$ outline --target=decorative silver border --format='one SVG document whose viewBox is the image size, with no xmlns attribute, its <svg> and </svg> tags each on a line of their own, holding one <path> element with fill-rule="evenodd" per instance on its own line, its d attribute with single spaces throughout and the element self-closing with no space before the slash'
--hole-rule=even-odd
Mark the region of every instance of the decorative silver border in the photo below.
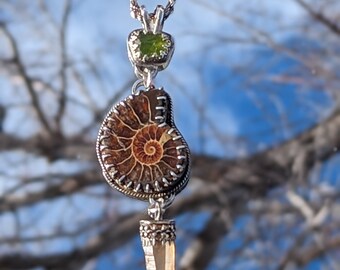
<svg viewBox="0 0 340 270">
<path fill-rule="evenodd" d="M 165 69 L 169 64 L 171 60 L 172 56 L 174 52 L 175 45 L 173 37 L 169 34 L 165 32 L 156 33 L 148 32 L 147 33 L 142 29 L 138 29 L 131 32 L 128 38 L 127 45 L 128 49 L 128 53 L 129 59 L 134 66 L 145 68 L 150 68 L 154 69 L 156 67 L 159 71 Z M 165 47 L 160 56 L 155 54 L 151 56 L 145 56 L 147 55 L 142 56 L 140 49 L 141 44 L 140 41 L 140 35 L 144 34 L 161 35 L 165 39 L 167 43 Z"/>
<path fill-rule="evenodd" d="M 157 242 L 163 245 L 169 242 L 175 242 L 176 238 L 176 230 L 175 221 L 173 220 L 151 221 L 149 220 L 141 220 L 140 223 L 140 235 L 143 246 L 144 247 L 151 246 L 155 246 Z"/>
<path fill-rule="evenodd" d="M 141 186 L 137 186 L 131 189 L 132 182 L 126 181 L 125 176 L 121 176 L 119 179 L 115 178 L 115 174 L 114 165 L 106 165 L 103 163 L 101 151 L 103 150 L 100 142 L 104 137 L 102 135 L 106 128 L 106 121 L 111 117 L 112 113 L 119 114 L 118 107 L 121 106 L 125 106 L 125 102 L 128 99 L 132 99 L 144 92 L 142 91 L 126 98 L 126 99 L 115 106 L 113 106 L 106 116 L 99 130 L 96 146 L 97 156 L 102 169 L 103 174 L 106 180 L 111 186 L 127 196 L 146 201 L 151 198 L 155 199 L 160 198 L 167 198 L 177 194 L 183 190 L 188 183 L 191 169 L 191 161 L 189 148 L 186 142 L 182 137 L 174 122 L 172 110 L 172 102 L 170 96 L 162 89 L 156 89 L 154 91 L 163 90 L 164 94 L 157 97 L 160 102 L 167 100 L 167 106 L 160 106 L 155 109 L 162 112 L 162 117 L 154 120 L 161 127 L 165 122 L 174 129 L 176 129 L 179 135 L 173 138 L 173 140 L 182 139 L 182 146 L 177 148 L 179 161 L 185 157 L 187 158 L 185 166 L 180 166 L 179 170 L 183 172 L 182 176 L 178 179 L 179 176 L 174 172 L 169 173 L 176 181 L 172 184 L 173 180 L 169 179 L 163 178 L 161 184 L 167 188 L 159 192 L 148 190 L 148 186 L 145 187 L 145 192 L 141 192 Z M 109 169 L 113 169 L 113 172 L 110 172 Z M 170 128 L 169 132 L 173 130 Z M 169 111 L 165 108 L 169 108 Z"/>
</svg>

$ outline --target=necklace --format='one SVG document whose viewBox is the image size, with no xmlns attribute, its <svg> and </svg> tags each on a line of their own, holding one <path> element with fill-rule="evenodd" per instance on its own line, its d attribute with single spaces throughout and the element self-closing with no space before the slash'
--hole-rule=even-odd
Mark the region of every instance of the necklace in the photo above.
<svg viewBox="0 0 340 270">
<path fill-rule="evenodd" d="M 128 55 L 138 79 L 132 87 L 132 94 L 122 101 L 111 108 L 104 120 L 99 131 L 96 148 L 99 161 L 101 165 L 104 177 L 111 186 L 129 197 L 150 202 L 148 213 L 152 220 L 140 220 L 140 234 L 144 251 L 147 270 L 175 270 L 175 243 L 176 233 L 174 220 L 164 220 L 163 215 L 165 211 L 171 204 L 177 194 L 183 190 L 189 180 L 190 168 L 190 155 L 188 146 L 176 126 L 173 117 L 171 96 L 162 88 L 155 88 L 154 80 L 158 72 L 164 70 L 169 64 L 174 51 L 174 41 L 171 35 L 162 31 L 164 22 L 172 14 L 176 0 L 168 0 L 166 7 L 158 5 L 153 13 L 148 13 L 145 6 L 140 6 L 136 0 L 130 0 L 130 6 L 131 16 L 141 22 L 143 28 L 132 31 L 128 38 Z"/>
</svg>

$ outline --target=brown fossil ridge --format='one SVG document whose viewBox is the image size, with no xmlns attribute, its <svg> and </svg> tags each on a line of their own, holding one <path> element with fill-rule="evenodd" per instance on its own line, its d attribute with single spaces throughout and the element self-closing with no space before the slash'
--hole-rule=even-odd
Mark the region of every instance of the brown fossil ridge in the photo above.
<svg viewBox="0 0 340 270">
<path fill-rule="evenodd" d="M 129 97 L 112 108 L 106 117 L 99 132 L 97 144 L 97 154 L 106 180 L 114 187 L 125 194 L 136 198 L 143 199 L 163 197 L 180 192 L 185 186 L 188 180 L 189 170 L 189 150 L 185 141 L 172 120 L 171 100 L 168 94 L 162 89 L 150 89 Z"/>
</svg>

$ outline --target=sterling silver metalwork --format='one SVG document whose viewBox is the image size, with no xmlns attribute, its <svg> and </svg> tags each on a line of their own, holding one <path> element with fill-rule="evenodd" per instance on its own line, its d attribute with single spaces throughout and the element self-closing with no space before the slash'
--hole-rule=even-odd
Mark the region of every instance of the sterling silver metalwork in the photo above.
<svg viewBox="0 0 340 270">
<path fill-rule="evenodd" d="M 135 19 L 137 19 L 142 22 L 142 12 L 141 7 L 144 7 L 139 5 L 137 0 L 131 0 L 130 3 L 130 10 L 131 16 Z M 165 20 L 171 15 L 174 10 L 174 6 L 176 2 L 176 0 L 168 0 L 168 2 L 165 8 L 164 13 L 164 20 Z"/>
<path fill-rule="evenodd" d="M 145 220 L 141 220 L 140 223 L 140 232 L 142 239 L 143 245 L 155 245 L 156 240 L 157 241 L 159 242 L 163 245 L 168 242 L 175 241 L 176 237 L 176 234 L 175 223 L 173 220 L 169 220 L 165 221 L 164 220 L 155 222 L 153 221 Z"/>
<path fill-rule="evenodd" d="M 158 72 L 165 69 L 169 64 L 173 55 L 175 46 L 174 45 L 174 40 L 170 34 L 162 31 L 165 18 L 165 9 L 161 6 L 157 6 L 155 12 L 152 16 L 147 12 L 143 5 L 140 9 L 142 18 L 141 20 L 143 28 L 132 31 L 127 40 L 128 54 L 130 61 L 134 67 L 134 70 L 137 77 L 144 80 L 144 84 L 146 88 L 150 88 L 152 79 L 156 76 Z"/>
<path fill-rule="evenodd" d="M 176 261 L 175 256 L 175 249 L 176 231 L 175 222 L 171 220 L 153 221 L 145 220 L 140 220 L 140 235 L 142 243 L 145 256 L 146 268 L 148 270 L 174 270 Z"/>
<path fill-rule="evenodd" d="M 150 217 L 157 221 L 163 220 L 163 215 L 168 207 L 171 205 L 175 197 L 175 194 L 171 194 L 170 197 L 160 198 L 156 199 L 152 198 L 149 199 L 150 205 L 148 209 L 148 213 Z"/>
<path fill-rule="evenodd" d="M 104 177 L 111 186 L 128 196 L 141 200 L 158 199 L 167 199 L 183 190 L 189 180 L 190 168 L 190 155 L 188 146 L 175 124 L 173 118 L 171 97 L 162 89 L 153 89 L 139 90 L 143 81 L 138 81 L 133 88 L 134 94 L 129 96 L 111 109 L 105 118 L 99 131 L 97 142 L 97 155 L 102 168 Z M 168 204 L 164 202 L 161 207 L 165 208 Z"/>
<path fill-rule="evenodd" d="M 189 147 L 177 128 L 173 116 L 171 96 L 161 87 L 157 89 L 154 85 L 154 80 L 160 70 L 164 70 L 170 63 L 175 47 L 174 40 L 171 35 L 163 31 L 164 22 L 174 10 L 175 0 L 168 0 L 166 7 L 158 5 L 152 13 L 147 12 L 146 8 L 138 4 L 137 0 L 130 0 L 130 6 L 131 16 L 141 21 L 142 27 L 131 32 L 127 41 L 129 59 L 138 78 L 132 87 L 132 94 L 111 108 L 100 127 L 96 146 L 97 154 L 105 179 L 114 188 L 127 196 L 149 202 L 148 214 L 152 220 L 140 220 L 140 235 L 145 255 L 146 270 L 175 270 L 175 242 L 176 236 L 175 221 L 162 219 L 165 211 L 172 203 L 176 195 L 182 191 L 188 183 L 191 166 Z"/>
<path fill-rule="evenodd" d="M 128 52 L 129 58 L 132 64 L 141 69 L 154 69 L 160 71 L 166 68 L 169 64 L 171 60 L 172 56 L 174 52 L 174 40 L 171 35 L 165 32 L 157 32 L 153 35 L 157 35 L 158 38 L 164 42 L 164 44 L 161 49 L 159 54 L 145 55 L 143 57 L 141 50 L 141 45 L 139 40 L 142 35 L 147 35 L 144 29 L 137 29 L 130 33 L 128 40 Z"/>
</svg>

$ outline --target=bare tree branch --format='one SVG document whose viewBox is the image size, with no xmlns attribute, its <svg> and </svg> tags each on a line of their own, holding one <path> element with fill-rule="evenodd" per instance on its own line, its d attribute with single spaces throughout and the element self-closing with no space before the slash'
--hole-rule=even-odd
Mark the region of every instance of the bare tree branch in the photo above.
<svg viewBox="0 0 340 270">
<path fill-rule="evenodd" d="M 66 93 L 68 85 L 66 75 L 67 77 L 67 68 L 68 62 L 66 38 L 67 36 L 67 28 L 72 6 L 72 0 L 64 0 L 64 7 L 61 26 L 60 27 L 59 36 L 60 34 L 60 58 L 61 64 L 59 72 L 60 78 L 59 102 L 59 106 L 58 111 L 56 115 L 56 123 L 60 134 L 62 134 L 60 124 L 65 110 L 66 104 Z"/>
<path fill-rule="evenodd" d="M 180 270 L 201 270 L 206 269 L 210 262 L 214 257 L 220 242 L 223 238 L 223 236 L 227 233 L 230 221 L 226 221 L 222 213 L 219 213 L 212 216 L 212 217 L 206 225 L 203 231 L 197 235 L 191 246 L 182 257 L 180 265 Z"/>
<path fill-rule="evenodd" d="M 17 209 L 21 207 L 26 207 L 41 201 L 54 199 L 58 197 L 74 193 L 84 188 L 100 183 L 102 183 L 98 181 L 98 167 L 96 171 L 87 171 L 84 173 L 67 178 L 60 184 L 48 185 L 44 190 L 30 193 L 25 196 L 18 196 L 14 195 L 6 196 L 0 198 L 0 213 L 4 211 L 12 211 Z"/>
<path fill-rule="evenodd" d="M 340 35 L 340 26 L 334 22 L 329 18 L 328 18 L 321 12 L 315 11 L 308 3 L 303 0 L 295 0 L 296 2 L 308 12 L 310 16 L 324 25 L 335 34 L 338 36 Z"/>
<path fill-rule="evenodd" d="M 265 1 L 258 1 L 264 8 L 234 1 L 242 10 L 237 14 L 227 5 L 219 5 L 224 1 L 208 2 L 191 0 L 205 10 L 213 12 L 219 23 L 227 25 L 228 31 L 197 30 L 192 27 L 182 31 L 194 37 L 205 32 L 203 49 L 204 59 L 200 61 L 192 60 L 202 103 L 189 93 L 189 86 L 179 83 L 177 71 L 167 79 L 189 100 L 200 125 L 199 132 L 207 130 L 221 149 L 230 143 L 243 149 L 245 143 L 257 153 L 240 158 L 230 158 L 207 155 L 204 150 L 192 154 L 192 178 L 187 191 L 180 195 L 164 216 L 169 217 L 189 213 L 199 214 L 207 211 L 212 214 L 202 230 L 191 240 L 182 260 L 182 269 L 205 269 L 214 258 L 220 242 L 236 237 L 243 241 L 240 246 L 228 252 L 223 269 L 229 268 L 236 258 L 247 259 L 258 264 L 260 268 L 274 268 L 285 269 L 288 265 L 302 266 L 315 259 L 332 257 L 333 251 L 340 246 L 338 239 L 333 237 L 339 226 L 335 216 L 338 205 L 338 192 L 329 182 L 334 180 L 333 172 L 323 177 L 323 165 L 334 162 L 340 150 L 340 110 L 327 108 L 329 104 L 316 101 L 318 94 L 305 101 L 303 90 L 309 93 L 317 89 L 318 93 L 327 93 L 338 92 L 339 79 L 337 75 L 339 59 L 333 33 L 339 36 L 339 27 L 336 22 L 337 12 L 328 17 L 326 12 L 308 4 L 306 0 L 295 0 L 309 15 L 290 25 L 282 25 L 276 21 L 276 13 L 269 15 Z M 146 217 L 138 213 L 127 214 L 116 210 L 114 203 L 115 194 L 104 181 L 95 154 L 95 138 L 98 127 L 108 109 L 126 95 L 135 78 L 128 78 L 113 83 L 111 67 L 97 59 L 112 45 L 112 39 L 101 48 L 93 48 L 94 54 L 75 57 L 68 41 L 69 22 L 78 2 L 63 0 L 60 7 L 61 19 L 46 1 L 28 4 L 24 1 L 6 1 L 0 4 L 0 9 L 4 7 L 10 22 L 16 24 L 16 16 L 31 25 L 41 25 L 41 21 L 47 22 L 48 28 L 35 29 L 27 28 L 29 36 L 51 34 L 54 44 L 34 50 L 21 45 L 22 41 L 10 24 L 0 23 L 0 27 L 12 52 L 0 56 L 1 70 L 7 76 L 17 75 L 22 83 L 18 86 L 9 78 L 5 78 L 14 90 L 25 88 L 31 100 L 19 103 L 0 101 L 0 126 L 4 123 L 3 130 L 0 134 L 0 159 L 6 164 L 1 164 L 0 180 L 5 189 L 0 191 L 0 219 L 10 217 L 10 233 L 0 231 L 0 242 L 9 252 L 0 255 L 0 269 L 22 269 L 33 268 L 56 269 L 79 269 L 127 243 L 137 234 L 139 220 Z M 245 93 L 260 114 L 246 116 L 247 120 L 236 118 L 244 124 L 252 123 L 254 130 L 231 135 L 216 126 L 206 104 L 211 88 L 226 86 L 235 74 L 244 81 L 236 84 L 242 91 L 262 83 L 266 86 L 258 94 L 256 89 Z M 79 210 L 79 221 L 69 223 L 68 211 L 62 211 L 51 229 L 41 232 L 39 222 L 28 221 L 20 213 L 31 215 L 31 209 L 38 209 L 47 201 L 52 204 L 53 200 L 65 202 L 72 212 Z M 18 137 L 7 130 L 13 108 L 23 111 L 33 110 L 42 126 L 50 136 L 40 132 L 36 135 Z M 306 103 L 328 112 L 318 113 L 313 127 L 303 130 L 305 117 L 290 118 L 290 109 Z M 257 52 L 244 63 L 242 57 L 228 60 L 229 55 L 214 59 L 225 53 L 225 48 L 230 42 L 240 44 Z M 27 247 L 59 241 L 67 240 L 75 244 L 68 250 L 59 250 L 53 253 L 32 253 Z M 101 203 L 99 215 L 94 218 L 78 205 L 79 197 Z M 278 134 L 287 131 L 281 138 L 287 138 L 286 142 L 275 140 L 276 145 L 259 151 L 261 143 L 272 145 L 261 135 Z M 57 172 L 68 160 L 75 164 L 89 164 L 75 173 Z M 230 70 L 226 76 L 218 73 L 206 79 L 206 71 L 210 71 L 207 61 Z M 281 99 L 276 90 L 286 86 L 291 94 L 291 85 L 297 97 L 286 107 L 286 96 Z M 249 66 L 259 67 L 257 54 L 259 48 L 275 55 L 264 59 L 263 70 L 254 70 Z M 304 52 L 305 44 L 292 44 L 285 30 L 309 44 L 311 36 L 314 47 Z M 282 72 L 272 71 L 283 58 L 298 64 Z M 253 225 L 246 228 L 232 227 L 245 217 L 252 219 Z M 81 117 L 83 112 L 85 121 L 75 125 L 74 131 L 66 130 L 64 124 L 79 121 L 74 115 Z M 274 245 L 272 239 L 284 240 L 289 249 L 285 254 L 279 245 Z M 24 53 L 32 52 L 38 59 L 26 65 Z M 304 28 L 304 19 L 315 26 L 319 23 L 327 27 Z M 273 28 L 262 25 L 274 15 Z M 42 101 L 49 99 L 53 116 Z M 289 132 L 292 126 L 303 132 L 299 135 Z M 258 128 L 259 120 L 273 125 Z M 68 114 L 68 105 L 80 113 Z M 247 20 L 249 13 L 260 21 Z M 42 172 L 34 170 L 36 164 L 43 167 Z M 36 11 L 45 14 L 35 20 Z M 111 86 L 120 84 L 120 88 L 109 90 Z M 202 145 L 211 143 L 202 137 Z M 272 105 L 277 111 L 277 115 L 272 115 Z M 97 86 L 103 91 L 92 92 Z M 340 104 L 333 100 L 333 108 Z M 197 129 L 191 133 L 197 138 Z M 23 248 L 19 250 L 14 248 L 22 244 Z M 46 222 L 41 217 L 39 212 L 39 221 Z M 322 182 L 321 177 L 330 178 Z M 1 114 L 2 105 L 6 112 Z M 18 158 L 21 164 L 17 170 Z M 77 245 L 80 238 L 83 245 Z M 218 257 L 218 264 L 224 259 Z M 319 45 L 317 38 L 323 39 Z"/>
<path fill-rule="evenodd" d="M 37 94 L 33 86 L 33 82 L 27 73 L 26 69 L 22 60 L 17 43 L 17 42 L 12 34 L 9 30 L 5 23 L 1 23 L 0 27 L 8 39 L 12 50 L 13 55 L 12 62 L 17 66 L 18 72 L 24 83 L 30 95 L 32 102 L 32 106 L 35 110 L 37 114 L 40 121 L 45 129 L 50 133 L 54 132 L 53 131 L 49 121 L 44 113 L 42 108 Z"/>
</svg>

